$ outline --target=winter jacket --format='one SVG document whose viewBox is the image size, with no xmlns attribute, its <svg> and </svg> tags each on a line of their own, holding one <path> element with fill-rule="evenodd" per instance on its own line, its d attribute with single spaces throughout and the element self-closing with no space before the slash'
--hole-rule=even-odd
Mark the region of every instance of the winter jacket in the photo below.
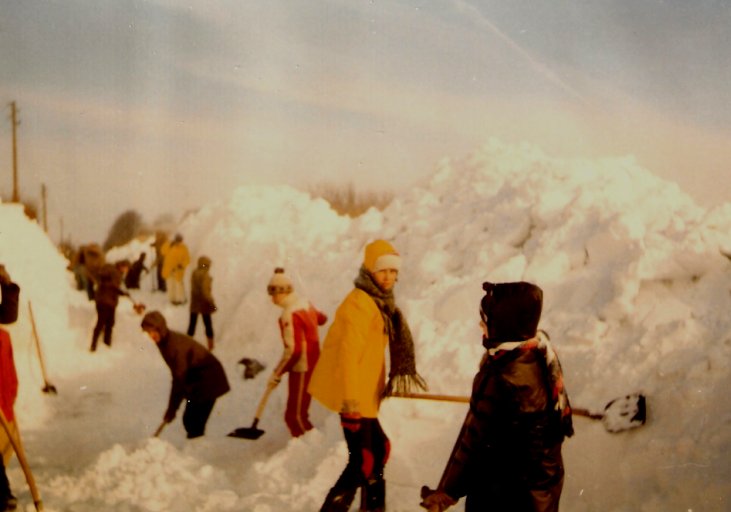
<svg viewBox="0 0 731 512">
<path fill-rule="evenodd" d="M 439 487 L 456 500 L 467 495 L 466 511 L 557 512 L 564 474 L 561 449 L 564 437 L 573 433 L 567 397 L 564 410 L 557 406 L 556 397 L 565 392 L 560 378 L 551 374 L 547 361 L 560 372 L 560 364 L 545 340 L 540 340 L 536 332 L 542 304 L 542 291 L 530 283 L 508 283 L 489 289 L 481 305 L 488 321 L 488 337 L 482 340 L 487 349 L 473 382 L 470 407 L 441 480 Z M 550 358 L 545 357 L 550 349 Z"/>
<path fill-rule="evenodd" d="M 295 293 L 290 293 L 284 301 L 282 314 L 279 319 L 279 323 L 284 349 L 283 354 L 273 373 L 281 377 L 286 372 L 305 372 L 313 370 L 318 360 L 320 351 L 319 342 L 318 326 L 324 325 L 327 320 L 327 316 L 315 308 L 306 300 L 301 298 Z"/>
<path fill-rule="evenodd" d="M 3 329 L 0 329 L 0 408 L 5 416 L 6 420 L 10 422 L 14 420 L 14 413 L 13 408 L 18 389 L 18 381 L 13 358 L 13 353 L 11 341 L 9 333 Z"/>
<path fill-rule="evenodd" d="M 165 279 L 173 278 L 179 281 L 182 281 L 184 276 L 185 270 L 190 263 L 190 257 L 187 246 L 182 242 L 173 242 L 164 254 L 164 257 L 162 271 L 162 277 Z"/>
<path fill-rule="evenodd" d="M 12 346 L 10 336 L 7 331 L 0 329 L 0 408 L 8 422 L 14 421 L 13 405 L 17 396 L 18 381 L 14 363 Z M 0 302 L 0 324 L 9 324 L 17 321 L 20 289 L 16 283 L 0 283 L 0 291 L 2 295 L 2 302 Z"/>
<path fill-rule="evenodd" d="M 99 273 L 105 262 L 105 256 L 101 247 L 97 244 L 89 244 L 80 248 L 79 261 L 83 264 L 87 277 L 93 281 L 97 281 L 99 277 Z"/>
<path fill-rule="evenodd" d="M 184 398 L 193 402 L 214 400 L 228 392 L 230 388 L 224 369 L 216 357 L 202 345 L 186 335 L 178 332 L 168 330 L 164 317 L 157 312 L 151 312 L 144 317 L 143 328 L 152 327 L 160 333 L 161 338 L 157 346 L 172 375 L 172 384 L 167 412 L 172 415 L 176 412 Z"/>
<path fill-rule="evenodd" d="M 97 306 L 107 306 L 112 308 L 116 308 L 120 296 L 126 296 L 129 294 L 119 287 L 121 283 L 121 275 L 114 265 L 109 264 L 105 264 L 99 272 L 99 280 L 96 291 L 94 296 Z"/>
<path fill-rule="evenodd" d="M 212 277 L 210 276 L 209 269 L 211 261 L 208 257 L 201 257 L 198 261 L 198 266 L 191 276 L 191 298 L 190 313 L 211 314 L 217 310 L 212 294 Z"/>
<path fill-rule="evenodd" d="M 337 309 L 334 320 L 326 336 L 320 357 L 313 373 L 309 389 L 310 394 L 328 408 L 336 412 L 343 411 L 344 401 L 354 405 L 363 418 L 377 418 L 380 405 L 380 398 L 385 386 L 385 349 L 388 344 L 388 338 L 380 311 L 371 297 L 365 292 L 359 289 L 353 289 Z"/>
<path fill-rule="evenodd" d="M 494 503 L 495 510 L 516 511 L 557 511 L 564 473 L 561 455 L 562 432 L 560 422 L 553 413 L 547 387 L 543 357 L 534 347 L 499 353 L 494 356 L 486 355 L 474 380 L 470 408 L 449 461 L 445 469 L 440 486 L 451 496 L 456 499 L 466 495 L 479 503 Z"/>
</svg>

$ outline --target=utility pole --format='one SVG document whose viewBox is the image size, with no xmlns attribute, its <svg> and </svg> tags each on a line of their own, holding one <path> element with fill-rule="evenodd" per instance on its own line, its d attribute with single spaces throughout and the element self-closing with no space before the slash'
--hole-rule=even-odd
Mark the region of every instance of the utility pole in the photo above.
<svg viewBox="0 0 731 512">
<path fill-rule="evenodd" d="M 19 202 L 18 182 L 17 165 L 17 138 L 16 127 L 20 124 L 17 118 L 16 104 L 14 100 L 11 104 L 12 141 L 13 171 L 13 189 L 12 202 Z"/>
<path fill-rule="evenodd" d="M 43 213 L 43 227 L 45 232 L 48 233 L 47 218 L 47 202 L 46 185 L 42 183 L 41 188 L 42 203 Z"/>
</svg>

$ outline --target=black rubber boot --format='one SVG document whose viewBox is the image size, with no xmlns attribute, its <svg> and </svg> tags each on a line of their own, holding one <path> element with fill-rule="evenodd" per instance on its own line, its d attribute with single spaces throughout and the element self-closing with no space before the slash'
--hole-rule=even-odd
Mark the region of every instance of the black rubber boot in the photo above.
<svg viewBox="0 0 731 512">
<path fill-rule="evenodd" d="M 379 479 L 377 480 L 370 480 L 367 484 L 362 487 L 361 496 L 361 502 L 360 511 L 375 512 L 385 512 L 385 479 Z"/>
<path fill-rule="evenodd" d="M 334 486 L 336 487 L 331 488 L 319 512 L 347 512 L 354 499 L 357 488 L 341 488 Z"/>
</svg>

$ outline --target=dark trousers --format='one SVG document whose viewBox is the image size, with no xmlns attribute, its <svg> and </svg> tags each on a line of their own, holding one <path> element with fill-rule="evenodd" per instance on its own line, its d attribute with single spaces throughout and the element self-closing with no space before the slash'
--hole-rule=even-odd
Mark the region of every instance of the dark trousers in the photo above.
<svg viewBox="0 0 731 512">
<path fill-rule="evenodd" d="M 7 500 L 13 496 L 10 487 L 5 468 L 3 458 L 0 454 L 0 507 L 6 504 Z"/>
<path fill-rule="evenodd" d="M 348 512 L 357 490 L 361 488 L 361 503 L 360 510 L 367 511 L 380 511 L 385 510 L 385 481 L 383 477 L 384 470 L 390 451 L 390 443 L 377 418 L 362 418 L 360 429 L 356 432 L 343 428 L 344 435 L 349 453 L 348 463 L 335 484 L 330 490 L 319 512 Z"/>
<path fill-rule="evenodd" d="M 202 313 L 203 325 L 204 323 L 206 337 L 209 339 L 214 339 L 214 334 L 212 325 L 211 314 Z M 197 319 L 198 313 L 191 312 L 189 319 L 189 326 L 187 332 L 188 336 L 193 336 L 195 332 L 197 324 Z"/>
<path fill-rule="evenodd" d="M 162 268 L 163 266 L 161 261 L 156 267 L 157 287 L 158 291 L 165 292 L 167 289 L 167 285 L 166 281 L 162 276 Z"/>
<path fill-rule="evenodd" d="M 94 328 L 91 347 L 92 351 L 96 350 L 97 342 L 98 338 L 102 331 L 104 332 L 104 343 L 109 346 L 111 346 L 112 332 L 115 321 L 115 311 L 116 307 L 103 304 L 97 304 L 97 322 Z"/>
<path fill-rule="evenodd" d="M 199 401 L 187 401 L 182 420 L 188 439 L 199 437 L 204 435 L 207 422 L 214 406 L 216 399 L 211 400 Z"/>
</svg>

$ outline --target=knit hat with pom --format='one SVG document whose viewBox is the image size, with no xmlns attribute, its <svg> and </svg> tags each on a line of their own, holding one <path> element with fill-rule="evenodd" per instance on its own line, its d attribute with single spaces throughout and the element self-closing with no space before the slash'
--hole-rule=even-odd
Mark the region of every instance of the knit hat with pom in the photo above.
<svg viewBox="0 0 731 512">
<path fill-rule="evenodd" d="M 293 290 L 292 282 L 286 274 L 284 268 L 280 267 L 276 267 L 267 287 L 267 294 L 272 295 L 279 293 L 291 293 Z"/>
<path fill-rule="evenodd" d="M 386 269 L 400 270 L 401 262 L 401 257 L 391 244 L 384 240 L 377 240 L 365 246 L 365 252 L 363 265 L 369 272 L 374 273 Z"/>
</svg>

